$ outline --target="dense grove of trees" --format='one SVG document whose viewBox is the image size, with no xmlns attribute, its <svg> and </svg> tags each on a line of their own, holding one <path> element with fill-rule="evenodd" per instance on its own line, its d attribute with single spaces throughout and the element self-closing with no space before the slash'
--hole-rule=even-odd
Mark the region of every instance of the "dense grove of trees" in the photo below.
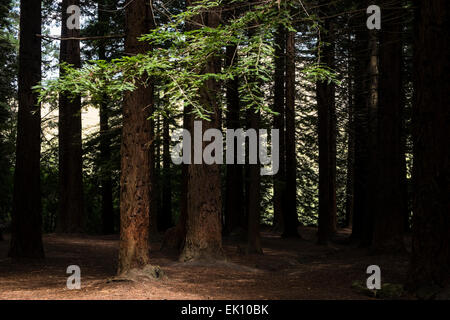
<svg viewBox="0 0 450 320">
<path fill-rule="evenodd" d="M 309 1 L 172 1 L 64 0 L 60 3 L 22 0 L 18 25 L 18 1 L 0 6 L 0 108 L 0 173 L 1 179 L 0 222 L 11 230 L 10 257 L 43 257 L 42 232 L 120 234 L 118 274 L 150 264 L 149 241 L 162 239 L 164 248 L 178 249 L 181 261 L 223 259 L 222 236 L 237 236 L 245 245 L 244 252 L 263 254 L 260 238 L 260 225 L 267 224 L 284 237 L 301 237 L 299 225 L 317 226 L 317 244 L 328 245 L 340 227 L 353 227 L 349 242 L 381 253 L 406 251 L 405 235 L 412 236 L 411 264 L 408 283 L 413 290 L 425 285 L 447 286 L 450 269 L 449 136 L 449 28 L 450 2 L 443 0 Z M 190 164 L 174 165 L 170 156 L 173 145 L 170 136 L 173 129 L 184 128 L 193 134 L 196 120 L 206 129 L 279 129 L 279 171 L 273 176 L 260 176 L 261 164 L 204 164 L 193 156 Z M 82 129 L 82 107 L 99 109 L 99 131 L 85 134 Z M 67 28 L 67 6 L 80 6 L 84 18 L 81 30 Z M 373 3 L 381 7 L 381 30 L 368 29 L 366 8 Z M 59 79 L 41 82 L 42 71 L 55 74 L 58 67 L 42 63 L 57 57 L 55 43 L 59 43 Z M 48 35 L 49 18 L 61 26 L 61 37 Z M 41 118 L 41 109 L 59 110 L 57 119 Z M 204 151 L 210 143 L 191 143 L 192 151 Z M 48 131 L 57 130 L 57 139 L 49 139 Z M 11 34 L 20 32 L 20 46 Z M 50 13 L 41 22 L 41 12 Z M 244 144 L 247 151 L 256 146 Z"/>
</svg>

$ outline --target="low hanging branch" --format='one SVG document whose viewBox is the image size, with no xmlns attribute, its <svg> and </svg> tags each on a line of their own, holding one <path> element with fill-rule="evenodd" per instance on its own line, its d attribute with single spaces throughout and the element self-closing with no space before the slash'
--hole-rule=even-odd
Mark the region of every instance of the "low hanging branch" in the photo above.
<svg viewBox="0 0 450 320">
<path fill-rule="evenodd" d="M 54 36 L 46 35 L 36 34 L 37 37 L 50 40 L 58 40 L 62 41 L 73 40 L 81 40 L 79 41 L 94 40 L 109 39 L 116 38 L 124 38 L 125 34 L 110 35 L 102 36 L 81 37 L 71 37 L 63 38 L 58 36 Z"/>
</svg>

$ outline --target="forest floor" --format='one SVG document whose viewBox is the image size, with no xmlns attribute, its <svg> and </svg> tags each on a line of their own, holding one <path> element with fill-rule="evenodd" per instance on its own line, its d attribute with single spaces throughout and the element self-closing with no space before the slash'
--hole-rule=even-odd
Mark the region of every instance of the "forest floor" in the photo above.
<svg viewBox="0 0 450 320">
<path fill-rule="evenodd" d="M 0 299 L 372 299 L 370 297 L 353 289 L 351 284 L 355 281 L 365 282 L 367 278 L 366 269 L 369 265 L 378 265 L 381 269 L 382 283 L 403 283 L 408 265 L 408 253 L 397 255 L 372 255 L 366 250 L 337 241 L 327 246 L 317 246 L 315 237 L 316 228 L 300 228 L 303 239 L 282 239 L 279 235 L 264 229 L 262 233 L 262 242 L 264 255 L 244 255 L 239 248 L 239 242 L 230 238 L 224 238 L 224 248 L 226 255 L 226 261 L 212 264 L 192 263 L 182 263 L 178 261 L 176 253 L 160 252 L 158 243 L 153 243 L 151 252 L 152 264 L 159 265 L 167 277 L 161 280 L 154 280 L 143 282 L 113 282 L 108 280 L 115 276 L 117 266 L 118 246 L 118 236 L 57 235 L 49 234 L 44 236 L 46 259 L 42 261 L 17 262 L 6 257 L 9 244 L 9 237 L 0 242 Z M 67 290 L 66 285 L 67 278 L 66 269 L 70 265 L 78 265 L 81 269 L 81 290 Z M 341 229 L 336 236 L 342 240 L 349 235 L 349 229 Z M 405 295 L 404 299 L 412 298 Z"/>
</svg>

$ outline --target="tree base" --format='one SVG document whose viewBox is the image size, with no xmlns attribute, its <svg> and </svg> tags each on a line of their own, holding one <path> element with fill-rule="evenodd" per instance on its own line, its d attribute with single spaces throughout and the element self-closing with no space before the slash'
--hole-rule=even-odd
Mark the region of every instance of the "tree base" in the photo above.
<svg viewBox="0 0 450 320">
<path fill-rule="evenodd" d="M 166 250 L 176 250 L 180 253 L 184 247 L 185 235 L 181 228 L 177 225 L 177 226 L 170 228 L 165 232 L 161 246 L 160 251 Z"/>
<path fill-rule="evenodd" d="M 195 261 L 204 262 L 208 263 L 218 261 L 225 261 L 226 259 L 224 254 L 222 248 L 216 248 L 208 250 L 196 250 L 188 248 L 185 246 L 183 251 L 181 253 L 179 259 L 180 262 L 188 262 Z"/>
<path fill-rule="evenodd" d="M 124 272 L 116 277 L 111 279 L 110 281 L 115 282 L 127 281 L 134 282 L 141 282 L 155 280 L 161 280 L 167 278 L 162 269 L 159 266 L 147 265 L 142 268 L 134 268 L 125 272 Z"/>
</svg>

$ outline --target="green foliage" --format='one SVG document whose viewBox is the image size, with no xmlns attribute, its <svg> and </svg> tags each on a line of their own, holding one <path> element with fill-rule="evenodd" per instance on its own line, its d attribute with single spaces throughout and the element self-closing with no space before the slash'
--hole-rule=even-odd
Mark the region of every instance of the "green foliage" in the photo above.
<svg viewBox="0 0 450 320">
<path fill-rule="evenodd" d="M 307 36 L 307 44 L 315 48 L 317 44 L 316 34 L 319 19 L 313 14 L 305 12 L 298 2 L 286 1 L 279 6 L 276 1 L 250 3 L 240 0 L 230 2 L 202 0 L 187 8 L 180 3 L 168 8 L 170 15 L 160 14 L 157 7 L 155 19 L 159 26 L 140 38 L 151 45 L 152 50 L 139 55 L 118 57 L 122 44 L 120 40 L 108 40 L 108 61 L 90 60 L 79 70 L 63 64 L 64 75 L 59 78 L 44 81 L 36 89 L 40 91 L 40 100 L 56 107 L 59 93 L 71 97 L 82 95 L 84 105 L 99 106 L 103 98 L 111 102 L 116 113 L 114 120 L 119 122 L 114 131 L 120 139 L 120 117 L 118 113 L 123 94 L 134 89 L 139 85 L 148 85 L 150 80 L 156 85 L 162 102 L 155 107 L 154 120 L 161 116 L 173 118 L 179 117 L 184 106 L 189 105 L 196 118 L 209 119 L 212 106 L 201 104 L 200 91 L 208 80 L 214 79 L 222 86 L 228 79 L 239 78 L 240 99 L 244 114 L 246 109 L 261 110 L 265 127 L 269 127 L 271 117 L 275 115 L 271 108 L 271 98 L 274 50 L 274 33 L 279 25 L 290 31 L 298 30 Z M 318 201 L 317 134 L 315 130 L 317 119 L 313 95 L 315 82 L 319 80 L 340 84 L 337 72 L 320 64 L 313 51 L 300 56 L 305 62 L 298 71 L 301 79 L 297 84 L 297 119 L 298 206 L 301 219 L 304 224 L 316 224 Z M 88 215 L 90 228 L 94 233 L 100 216 L 99 198 L 94 195 L 102 170 L 97 158 L 98 134 L 93 134 L 87 138 L 84 149 L 84 160 L 86 164 L 85 183 L 86 195 L 92 203 Z M 205 73 L 207 64 L 214 58 L 224 58 L 225 47 L 234 45 L 238 48 L 235 54 L 237 63 L 226 66 L 222 65 L 218 73 Z M 202 25 L 199 16 L 209 12 L 230 7 L 238 8 L 233 17 L 223 17 L 220 24 L 214 28 Z M 262 181 L 263 220 L 269 224 L 273 210 L 271 200 L 272 194 L 271 179 L 265 177 Z M 120 24 L 101 26 L 92 18 L 83 35 L 100 35 L 122 32 Z M 90 41 L 83 51 L 87 57 L 95 58 L 99 41 Z M 110 164 L 118 170 L 113 173 L 118 175 L 120 160 L 114 159 Z M 223 95 L 217 95 L 217 106 L 224 108 Z M 121 147 L 119 139 L 114 147 Z M 303 21 L 299 30 L 298 21 Z M 118 193 L 114 197 L 118 202 Z M 174 188 L 175 193 L 180 190 Z"/>
<path fill-rule="evenodd" d="M 206 81 L 212 79 L 221 82 L 237 77 L 243 80 L 240 89 L 241 97 L 246 107 L 270 111 L 269 105 L 265 103 L 263 95 L 259 94 L 261 81 L 268 81 L 272 73 L 273 48 L 272 44 L 273 34 L 277 26 L 281 24 L 288 30 L 294 30 L 289 8 L 279 8 L 276 2 L 264 2 L 251 5 L 236 18 L 214 28 L 202 25 L 192 30 L 186 30 L 186 26 L 199 15 L 212 10 L 217 10 L 224 5 L 221 1 L 201 0 L 181 13 L 173 15 L 168 22 L 141 37 L 141 41 L 148 41 L 154 49 L 146 53 L 114 59 L 110 62 L 100 61 L 91 61 L 79 70 L 63 64 L 64 75 L 56 80 L 49 80 L 36 87 L 41 92 L 40 101 L 48 101 L 56 100 L 59 93 L 75 96 L 82 95 L 94 104 L 105 94 L 114 101 L 124 92 L 134 90 L 137 85 L 146 85 L 150 79 L 165 84 L 163 91 L 169 102 L 166 112 L 172 112 L 185 105 L 191 106 L 194 114 L 199 118 L 208 119 L 211 106 L 205 106 L 200 103 L 199 94 Z M 205 67 L 213 57 L 222 57 L 226 45 L 238 45 L 239 62 L 231 67 L 223 68 L 217 73 L 205 73 Z M 314 69 L 304 70 L 314 76 L 334 80 L 332 71 L 317 65 Z M 237 0 L 233 3 L 244 3 L 244 0 Z"/>
</svg>

